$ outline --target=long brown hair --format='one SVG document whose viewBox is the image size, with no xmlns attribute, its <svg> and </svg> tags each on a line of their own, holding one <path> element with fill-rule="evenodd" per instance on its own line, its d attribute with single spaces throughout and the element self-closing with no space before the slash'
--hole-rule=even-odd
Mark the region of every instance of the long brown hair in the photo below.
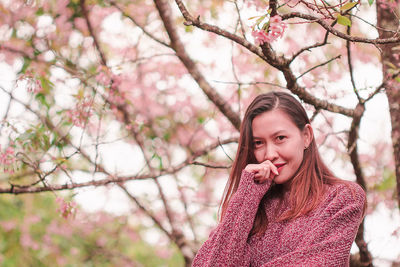
<svg viewBox="0 0 400 267">
<path fill-rule="evenodd" d="M 248 164 L 257 163 L 254 153 L 253 145 L 252 122 L 255 117 L 261 114 L 275 109 L 279 109 L 287 114 L 298 128 L 301 132 L 307 124 L 311 123 L 303 107 L 292 95 L 282 92 L 271 92 L 264 94 L 258 95 L 247 108 L 246 112 L 241 125 L 239 142 L 235 160 L 223 196 L 220 207 L 220 221 L 224 216 L 230 200 L 233 194 L 237 191 L 242 171 Z M 323 162 L 319 154 L 314 137 L 308 148 L 304 150 L 303 160 L 297 172 L 291 181 L 289 201 L 291 205 L 291 209 L 281 215 L 278 220 L 288 220 L 296 218 L 309 212 L 314 209 L 318 205 L 322 198 L 324 193 L 324 184 L 332 184 L 342 181 L 334 176 L 333 174 Z M 266 194 L 261 201 L 256 216 L 253 227 L 250 235 L 265 232 L 268 224 L 268 219 L 264 210 L 264 205 L 268 198 Z"/>
</svg>

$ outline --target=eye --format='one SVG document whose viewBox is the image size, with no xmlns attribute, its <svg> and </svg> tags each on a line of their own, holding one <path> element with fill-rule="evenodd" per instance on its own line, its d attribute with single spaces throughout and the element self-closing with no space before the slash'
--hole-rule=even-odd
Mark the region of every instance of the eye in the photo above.
<svg viewBox="0 0 400 267">
<path fill-rule="evenodd" d="M 260 140 L 257 140 L 253 141 L 253 146 L 254 148 L 258 148 L 262 146 L 263 142 Z"/>
<path fill-rule="evenodd" d="M 280 142 L 287 138 L 286 136 L 280 135 L 281 136 L 277 136 L 276 139 L 279 143 Z"/>
</svg>

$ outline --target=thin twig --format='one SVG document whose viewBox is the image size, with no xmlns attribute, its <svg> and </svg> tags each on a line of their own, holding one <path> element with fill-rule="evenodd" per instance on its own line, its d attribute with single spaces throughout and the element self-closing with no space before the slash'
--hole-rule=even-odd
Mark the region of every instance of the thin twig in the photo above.
<svg viewBox="0 0 400 267">
<path fill-rule="evenodd" d="M 353 87 L 353 90 L 356 95 L 359 102 L 363 101 L 362 100 L 357 90 L 357 88 L 355 82 L 353 68 L 351 54 L 351 42 L 348 40 L 346 40 L 347 59 L 348 64 L 351 83 Z M 347 28 L 347 34 L 350 35 L 351 33 L 351 28 L 349 25 Z"/>
<path fill-rule="evenodd" d="M 144 34 L 151 38 L 151 39 L 164 46 L 170 48 L 170 45 L 163 41 L 155 37 L 155 36 L 145 29 L 145 27 L 140 24 L 133 16 L 131 16 L 123 10 L 122 9 L 115 1 L 109 1 L 109 3 L 121 12 L 123 16 L 124 16 L 134 23 L 134 24 L 142 30 Z"/>
<path fill-rule="evenodd" d="M 334 35 L 345 40 L 348 40 L 352 42 L 366 43 L 377 44 L 383 44 L 398 43 L 400 40 L 400 36 L 393 35 L 392 37 L 386 38 L 378 38 L 372 39 L 355 36 L 351 36 L 340 31 L 334 28 L 328 24 L 325 20 L 308 14 L 304 14 L 299 12 L 293 12 L 286 14 L 282 15 L 282 19 L 285 20 L 292 18 L 299 18 L 310 21 L 314 21 L 320 25 Z"/>
<path fill-rule="evenodd" d="M 225 84 L 236 84 L 241 86 L 244 85 L 261 85 L 259 84 L 269 85 L 281 88 L 283 89 L 287 89 L 287 88 L 278 84 L 267 82 L 236 82 L 224 81 L 212 80 L 213 82 Z"/>
<path fill-rule="evenodd" d="M 209 164 L 196 161 L 192 161 L 194 162 L 188 162 L 192 165 L 194 165 L 203 166 L 207 168 L 218 169 L 227 169 L 231 168 L 231 165 L 221 165 L 223 166 L 219 165 Z"/>
<path fill-rule="evenodd" d="M 317 65 L 309 69 L 297 77 L 296 80 L 297 80 L 306 74 L 315 69 L 325 65 L 336 59 L 341 58 L 341 55 L 339 55 L 335 57 L 330 59 L 327 61 Z"/>
<path fill-rule="evenodd" d="M 85 1 L 86 0 L 80 0 L 80 5 L 82 13 L 87 25 L 90 35 L 93 37 L 94 43 L 96 47 L 100 57 L 101 61 L 103 65 L 106 65 L 106 58 L 100 47 L 100 45 L 98 41 L 95 33 L 91 24 L 86 6 Z"/>
</svg>

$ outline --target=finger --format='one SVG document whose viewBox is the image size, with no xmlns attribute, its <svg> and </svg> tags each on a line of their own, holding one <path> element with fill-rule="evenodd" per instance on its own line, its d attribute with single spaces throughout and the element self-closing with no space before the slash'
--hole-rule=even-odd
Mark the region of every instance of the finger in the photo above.
<svg viewBox="0 0 400 267">
<path fill-rule="evenodd" d="M 279 175 L 279 173 L 277 167 L 270 161 L 269 160 L 265 161 L 265 164 L 268 164 L 269 167 L 273 174 L 274 173 L 275 175 Z"/>
<path fill-rule="evenodd" d="M 254 178 L 257 179 L 261 179 L 263 176 L 261 173 L 257 172 L 256 174 L 255 172 Z"/>
<path fill-rule="evenodd" d="M 246 171 L 255 173 L 259 171 L 260 168 L 259 164 L 248 164 L 245 168 Z"/>
<path fill-rule="evenodd" d="M 257 173 L 261 175 L 262 176 L 264 176 L 268 168 L 268 167 L 262 164 L 259 164 L 257 167 Z"/>
<path fill-rule="evenodd" d="M 265 179 L 266 174 L 265 170 L 261 169 L 259 173 L 254 177 L 261 183 L 265 182 L 266 178 Z"/>
<path fill-rule="evenodd" d="M 259 170 L 255 175 L 254 177 L 254 181 L 258 183 L 263 183 L 265 180 L 265 172 L 263 170 Z"/>
<path fill-rule="evenodd" d="M 271 163 L 272 164 L 271 169 L 271 170 L 275 175 L 279 175 L 279 173 L 277 167 Z"/>
<path fill-rule="evenodd" d="M 265 173 L 264 177 L 264 181 L 270 180 L 272 177 L 270 177 L 271 172 L 269 168 L 268 168 Z"/>
<path fill-rule="evenodd" d="M 249 172 L 253 172 L 254 168 L 253 168 L 252 164 L 248 164 L 245 168 L 246 171 Z"/>
</svg>

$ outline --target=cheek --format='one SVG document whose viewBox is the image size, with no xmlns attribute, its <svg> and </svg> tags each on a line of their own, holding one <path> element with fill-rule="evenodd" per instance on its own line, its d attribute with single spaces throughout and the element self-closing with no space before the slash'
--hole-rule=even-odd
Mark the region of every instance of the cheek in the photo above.
<svg viewBox="0 0 400 267">
<path fill-rule="evenodd" d="M 254 153 L 254 155 L 258 163 L 262 162 L 263 160 L 262 152 L 259 150 L 255 150 Z"/>
<path fill-rule="evenodd" d="M 299 149 L 296 154 L 293 155 L 293 156 L 296 160 L 297 164 L 300 165 L 302 163 L 304 155 L 304 151 L 305 150 Z"/>
<path fill-rule="evenodd" d="M 291 160 L 299 164 L 303 159 L 303 155 L 304 151 L 300 148 L 302 148 L 301 146 L 293 145 L 294 144 L 286 146 L 280 152 L 281 157 L 287 160 Z"/>
</svg>

